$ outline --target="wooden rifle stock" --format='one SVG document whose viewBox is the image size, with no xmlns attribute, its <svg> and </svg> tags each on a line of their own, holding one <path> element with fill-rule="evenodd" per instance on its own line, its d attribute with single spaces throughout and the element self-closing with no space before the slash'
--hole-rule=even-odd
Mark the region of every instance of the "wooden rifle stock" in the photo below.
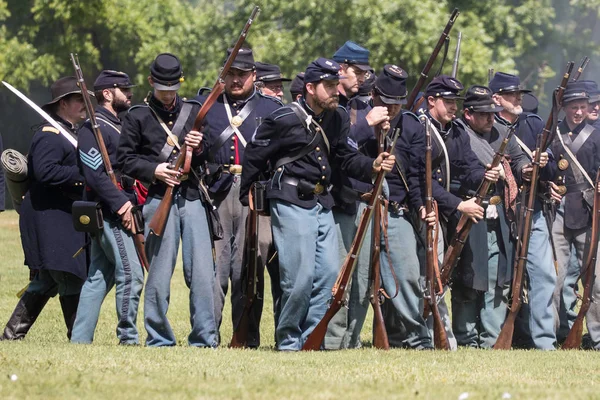
<svg viewBox="0 0 600 400">
<path fill-rule="evenodd" d="M 342 306 L 344 302 L 344 294 L 357 262 L 359 254 L 375 208 L 378 204 L 378 200 L 381 193 L 386 173 L 382 168 L 377 175 L 373 188 L 372 196 L 360 219 L 357 231 L 352 244 L 343 264 L 335 284 L 332 290 L 332 297 L 330 301 L 329 307 L 324 316 L 307 338 L 303 346 L 302 350 L 319 350 L 326 334 L 328 324 Z M 392 155 L 394 151 L 397 140 L 401 133 L 401 127 L 396 127 L 389 145 L 386 152 Z"/>
<path fill-rule="evenodd" d="M 428 77 L 428 74 L 434 63 L 442 47 L 447 39 L 456 19 L 460 13 L 457 7 L 455 8 L 452 13 L 434 49 L 420 75 L 419 79 L 408 97 L 405 109 L 412 110 L 416 98 Z"/>
<path fill-rule="evenodd" d="M 446 331 L 439 311 L 437 300 L 437 286 L 438 286 L 436 269 L 437 269 L 437 256 L 434 252 L 435 243 L 434 232 L 435 227 L 426 222 L 426 281 L 425 308 L 432 312 L 434 332 L 434 348 L 448 351 L 449 347 Z M 421 119 L 425 122 L 426 135 L 425 174 L 425 203 L 427 215 L 434 211 L 434 201 L 432 191 L 432 152 L 431 123 L 425 115 L 421 115 Z"/>
<path fill-rule="evenodd" d="M 537 192 L 540 164 L 541 153 L 546 151 L 551 142 L 554 120 L 554 115 L 559 111 L 558 107 L 561 102 L 564 91 L 573 67 L 573 62 L 570 62 L 564 75 L 559 88 L 556 94 L 554 103 L 550 115 L 547 120 L 542 136 L 538 138 L 529 187 L 529 191 L 526 208 L 521 214 L 523 221 L 519 230 L 516 258 L 514 261 L 512 287 L 512 297 L 508 314 L 493 349 L 506 350 L 511 349 L 514 330 L 514 324 L 522 303 L 523 280 L 524 272 L 526 267 L 531 231 L 533 214 Z M 521 203 L 521 207 L 526 206 Z"/>
<path fill-rule="evenodd" d="M 381 245 L 381 226 L 382 210 L 381 199 L 377 199 L 373 213 L 372 247 L 371 260 L 371 285 L 370 302 L 373 308 L 374 315 L 373 330 L 373 347 L 380 349 L 387 350 L 390 348 L 381 307 L 381 295 L 380 291 L 381 285 L 381 267 L 380 263 Z M 384 152 L 385 138 L 387 131 L 382 130 L 378 124 L 375 131 L 378 142 L 378 153 Z"/>
<path fill-rule="evenodd" d="M 597 173 L 596 180 L 592 218 L 592 226 L 590 234 L 588 235 L 586 248 L 587 252 L 582 270 L 581 277 L 584 289 L 581 306 L 575 321 L 565 341 L 562 346 L 562 349 L 577 349 L 581 346 L 583 330 L 583 322 L 593 300 L 592 293 L 596 276 L 595 275 L 596 261 L 599 237 L 600 209 L 600 168 Z"/>
<path fill-rule="evenodd" d="M 228 72 L 246 38 L 252 24 L 260 11 L 259 7 L 255 6 L 249 18 L 225 63 L 215 83 L 211 92 L 203 104 L 195 119 L 192 130 L 200 131 L 202 127 L 204 119 L 209 110 L 224 90 L 224 78 Z M 148 226 L 151 234 L 158 236 L 162 236 L 172 202 L 174 191 L 174 187 L 167 187 L 164 195 Z M 189 172 L 192 154 L 192 149 L 183 144 L 179 153 L 173 164 L 173 169 L 177 170 L 184 174 Z"/>
<path fill-rule="evenodd" d="M 440 274 L 441 283 L 444 288 L 449 285 L 452 273 L 457 264 L 470 231 L 473 224 L 471 218 L 466 215 L 462 215 L 457 225 L 456 229 L 449 246 L 445 254 Z M 515 132 L 515 128 L 513 125 L 502 142 L 492 161 L 490 169 L 494 169 L 501 163 L 507 146 Z M 493 182 L 485 178 L 484 179 L 477 190 L 475 203 L 481 205 L 490 187 Z"/>
<path fill-rule="evenodd" d="M 96 139 L 105 169 L 112 183 L 117 189 L 121 190 L 118 183 L 113 169 L 110 160 L 103 138 L 87 88 L 77 55 L 71 53 L 70 56 L 81 93 L 94 135 Z M 146 256 L 145 249 L 145 241 L 143 233 L 137 230 L 135 224 L 132 224 L 132 232 L 137 255 L 142 266 L 147 271 L 149 268 L 149 263 Z"/>
<path fill-rule="evenodd" d="M 259 229 L 259 220 L 258 213 L 255 209 L 253 202 L 253 197 L 254 184 L 252 184 L 249 196 L 249 209 L 246 228 L 246 235 L 244 249 L 243 265 L 245 266 L 246 284 L 246 288 L 244 296 L 244 308 L 237 324 L 234 328 L 233 335 L 229 346 L 233 348 L 238 348 L 247 347 L 250 318 L 250 314 L 255 300 L 258 294 L 257 289 L 258 273 L 259 269 L 258 260 L 259 239 L 258 235 Z"/>
</svg>

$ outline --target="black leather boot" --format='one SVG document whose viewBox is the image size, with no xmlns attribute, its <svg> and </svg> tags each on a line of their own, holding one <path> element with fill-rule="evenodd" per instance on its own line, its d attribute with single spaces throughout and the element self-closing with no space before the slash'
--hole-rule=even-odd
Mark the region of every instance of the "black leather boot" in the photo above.
<svg viewBox="0 0 600 400">
<path fill-rule="evenodd" d="M 18 340 L 23 339 L 48 301 L 50 297 L 43 295 L 33 293 L 25 292 L 20 299 L 4 330 L 3 334 L 0 338 L 0 340 Z"/>
<path fill-rule="evenodd" d="M 64 319 L 67 329 L 67 336 L 70 341 L 75 319 L 79 300 L 81 294 L 75 294 L 77 295 L 61 296 L 59 298 Z"/>
</svg>

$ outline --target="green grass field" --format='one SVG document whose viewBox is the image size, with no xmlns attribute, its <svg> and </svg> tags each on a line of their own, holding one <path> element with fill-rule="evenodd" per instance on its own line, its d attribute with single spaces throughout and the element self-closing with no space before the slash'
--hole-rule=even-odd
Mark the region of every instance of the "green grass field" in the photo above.
<svg viewBox="0 0 600 400">
<path fill-rule="evenodd" d="M 18 342 L 0 342 L 0 399 L 33 399 L 125 398 L 150 399 L 158 398 L 233 399 L 305 399 L 309 400 L 341 398 L 355 399 L 394 398 L 435 399 L 502 399 L 593 399 L 600 398 L 600 353 L 576 351 L 565 352 L 460 350 L 456 352 L 420 352 L 404 350 L 380 351 L 370 348 L 348 351 L 309 353 L 278 353 L 273 350 L 273 320 L 270 314 L 271 299 L 267 296 L 262 331 L 263 348 L 256 350 L 233 350 L 225 348 L 211 350 L 191 348 L 186 345 L 186 335 L 189 329 L 187 293 L 179 265 L 173 278 L 170 319 L 180 344 L 174 348 L 151 349 L 142 347 L 119 347 L 115 336 L 116 316 L 114 305 L 114 291 L 110 293 L 105 303 L 93 345 L 69 345 L 58 299 L 51 300 L 25 340 Z M 17 301 L 15 294 L 27 283 L 28 270 L 23 266 L 17 215 L 11 211 L 0 214 L 0 323 L 3 328 Z M 232 326 L 229 320 L 230 312 L 228 308 L 222 329 L 223 343 L 229 342 Z M 138 324 L 143 340 L 145 336 L 141 312 Z M 363 330 L 364 339 L 369 339 L 370 325 Z"/>
</svg>

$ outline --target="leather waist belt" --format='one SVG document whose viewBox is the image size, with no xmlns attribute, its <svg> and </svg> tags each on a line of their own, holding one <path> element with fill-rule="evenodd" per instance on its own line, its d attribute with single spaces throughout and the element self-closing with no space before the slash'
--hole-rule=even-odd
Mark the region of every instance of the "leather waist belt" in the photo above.
<svg viewBox="0 0 600 400">
<path fill-rule="evenodd" d="M 372 192 L 362 192 L 348 186 L 342 185 L 340 186 L 336 186 L 332 189 L 332 193 L 336 192 L 337 196 L 340 197 L 341 201 L 345 203 L 352 203 L 356 201 L 359 201 L 367 203 L 369 202 L 372 196 Z"/>
<path fill-rule="evenodd" d="M 408 207 L 406 204 L 400 203 L 396 201 L 390 201 L 388 207 L 389 212 L 395 214 L 399 214 L 402 212 L 406 212 L 408 211 Z"/>
<path fill-rule="evenodd" d="M 238 175 L 242 173 L 242 165 L 234 164 L 224 164 L 223 167 L 223 173 L 228 173 L 234 175 Z"/>
<path fill-rule="evenodd" d="M 318 183 L 314 184 L 303 179 L 299 179 L 294 177 L 288 176 L 284 176 L 281 180 L 281 182 L 288 185 L 297 187 L 298 193 L 304 195 L 311 194 L 315 194 L 319 195 L 325 192 L 325 188 L 322 183 Z"/>
</svg>

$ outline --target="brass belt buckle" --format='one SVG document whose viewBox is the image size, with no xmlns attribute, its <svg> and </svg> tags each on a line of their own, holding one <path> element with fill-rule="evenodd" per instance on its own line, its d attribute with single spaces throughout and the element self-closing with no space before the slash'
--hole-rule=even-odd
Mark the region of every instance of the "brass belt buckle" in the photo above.
<svg viewBox="0 0 600 400">
<path fill-rule="evenodd" d="M 489 204 L 492 205 L 496 205 L 500 204 L 502 200 L 501 196 L 497 195 L 493 196 L 489 199 Z"/>
<path fill-rule="evenodd" d="M 182 182 L 188 179 L 189 178 L 189 174 L 185 173 L 187 174 L 182 174 L 179 179 Z"/>
<path fill-rule="evenodd" d="M 317 183 L 314 188 L 313 193 L 318 194 L 316 195 L 323 193 L 324 191 L 324 187 L 321 183 Z"/>
<path fill-rule="evenodd" d="M 562 196 L 566 194 L 567 193 L 567 189 L 565 185 L 558 185 L 557 188 L 556 192 L 560 195 Z"/>
<path fill-rule="evenodd" d="M 241 174 L 242 172 L 242 166 L 240 165 L 234 164 L 229 166 L 229 173 L 232 174 Z"/>
</svg>

